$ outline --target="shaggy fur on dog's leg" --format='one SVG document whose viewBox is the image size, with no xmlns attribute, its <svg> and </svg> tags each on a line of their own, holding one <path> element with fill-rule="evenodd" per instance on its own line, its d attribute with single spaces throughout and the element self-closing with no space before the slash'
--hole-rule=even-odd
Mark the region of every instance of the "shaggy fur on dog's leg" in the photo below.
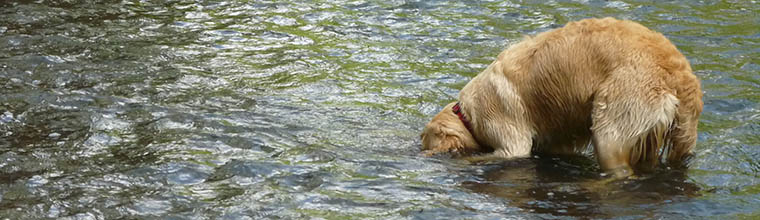
<svg viewBox="0 0 760 220">
<path fill-rule="evenodd" d="M 697 119 L 694 117 L 678 117 L 672 138 L 672 145 L 669 149 L 667 161 L 670 165 L 677 166 L 683 166 L 685 161 L 689 159 L 692 155 L 691 149 L 696 145 L 697 131 Z"/>
<path fill-rule="evenodd" d="M 678 101 L 657 77 L 648 77 L 648 72 L 638 73 L 636 67 L 624 67 L 612 72 L 608 78 L 603 82 L 595 95 L 592 116 L 593 124 L 591 129 L 593 133 L 592 141 L 595 148 L 597 158 L 602 169 L 617 179 L 633 175 L 632 167 L 637 165 L 653 166 L 660 154 L 661 150 L 667 143 L 667 137 L 670 126 L 674 120 Z"/>
<path fill-rule="evenodd" d="M 667 161 L 670 166 L 683 166 L 685 165 L 684 161 L 688 160 L 692 154 L 691 150 L 696 145 L 697 137 L 697 132 L 698 118 L 702 110 L 701 91 L 695 89 L 690 92 L 699 93 L 699 95 L 686 96 L 689 97 L 696 97 L 698 98 L 686 99 L 679 106 L 678 111 L 672 132 L 671 137 L 672 144 L 668 150 Z"/>
<path fill-rule="evenodd" d="M 680 62 L 680 67 L 676 61 L 674 65 L 681 68 L 673 68 L 672 72 L 674 76 L 679 76 L 671 79 L 676 96 L 679 101 L 675 122 L 670 135 L 670 140 L 672 144 L 668 147 L 667 161 L 669 165 L 678 167 L 686 165 L 686 161 L 692 156 L 692 149 L 696 146 L 697 136 L 698 119 L 703 109 L 702 93 L 700 86 L 699 79 L 691 73 L 690 67 Z"/>
</svg>

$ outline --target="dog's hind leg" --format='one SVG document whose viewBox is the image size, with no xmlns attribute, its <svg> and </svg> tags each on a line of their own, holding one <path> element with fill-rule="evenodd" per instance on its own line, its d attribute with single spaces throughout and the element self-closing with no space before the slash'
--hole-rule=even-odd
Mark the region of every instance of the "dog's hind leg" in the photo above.
<svg viewBox="0 0 760 220">
<path fill-rule="evenodd" d="M 591 128 L 592 132 L 592 142 L 594 146 L 596 156 L 602 169 L 616 179 L 624 178 L 633 174 L 632 167 L 641 162 L 650 165 L 656 164 L 663 145 L 667 145 L 667 133 L 674 119 L 678 101 L 657 77 L 646 72 L 637 72 L 635 68 L 630 68 L 622 68 L 612 72 L 610 76 L 601 84 L 594 96 L 592 115 L 593 124 Z"/>
<path fill-rule="evenodd" d="M 695 82 L 696 86 L 688 87 L 692 90 L 682 91 L 679 95 L 681 102 L 679 105 L 673 130 L 670 136 L 672 144 L 668 150 L 667 161 L 671 166 L 682 166 L 683 164 L 692 154 L 691 150 L 696 145 L 697 137 L 697 131 L 698 119 L 703 107 L 701 90 L 699 90 L 698 82 Z"/>
</svg>

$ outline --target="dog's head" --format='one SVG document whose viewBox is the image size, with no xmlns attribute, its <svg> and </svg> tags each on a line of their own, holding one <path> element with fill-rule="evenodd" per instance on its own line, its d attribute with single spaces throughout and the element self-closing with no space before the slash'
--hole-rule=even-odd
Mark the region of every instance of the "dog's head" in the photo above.
<svg viewBox="0 0 760 220">
<path fill-rule="evenodd" d="M 449 104 L 440 112 L 426 125 L 421 134 L 422 149 L 428 156 L 439 152 L 449 152 L 459 154 L 470 153 L 479 149 L 479 146 L 473 136 L 464 124 L 452 110 L 452 107 L 457 103 L 453 103 Z"/>
</svg>

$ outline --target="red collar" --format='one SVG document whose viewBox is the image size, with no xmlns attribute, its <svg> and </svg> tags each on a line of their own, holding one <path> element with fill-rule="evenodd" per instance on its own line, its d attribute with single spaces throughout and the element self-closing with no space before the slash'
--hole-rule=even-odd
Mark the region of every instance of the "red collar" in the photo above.
<svg viewBox="0 0 760 220">
<path fill-rule="evenodd" d="M 460 102 L 457 102 L 452 108 L 452 110 L 458 117 L 462 122 L 470 133 L 474 135 L 470 122 L 466 117 L 462 111 L 461 112 Z"/>
</svg>

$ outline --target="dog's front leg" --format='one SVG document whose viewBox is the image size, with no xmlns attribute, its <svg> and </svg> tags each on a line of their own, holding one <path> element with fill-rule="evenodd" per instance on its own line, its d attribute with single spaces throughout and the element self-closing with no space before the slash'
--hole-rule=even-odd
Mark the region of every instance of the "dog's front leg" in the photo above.
<svg viewBox="0 0 760 220">
<path fill-rule="evenodd" d="M 477 163 L 491 161 L 506 160 L 516 158 L 525 158 L 530 157 L 532 145 L 532 134 L 531 130 L 517 126 L 514 126 L 506 123 L 498 124 L 494 123 L 492 126 L 485 126 L 490 129 L 484 129 L 484 137 L 487 141 L 488 145 L 493 147 L 494 151 L 491 153 L 484 155 L 478 155 L 465 157 L 464 159 L 472 163 Z"/>
</svg>

